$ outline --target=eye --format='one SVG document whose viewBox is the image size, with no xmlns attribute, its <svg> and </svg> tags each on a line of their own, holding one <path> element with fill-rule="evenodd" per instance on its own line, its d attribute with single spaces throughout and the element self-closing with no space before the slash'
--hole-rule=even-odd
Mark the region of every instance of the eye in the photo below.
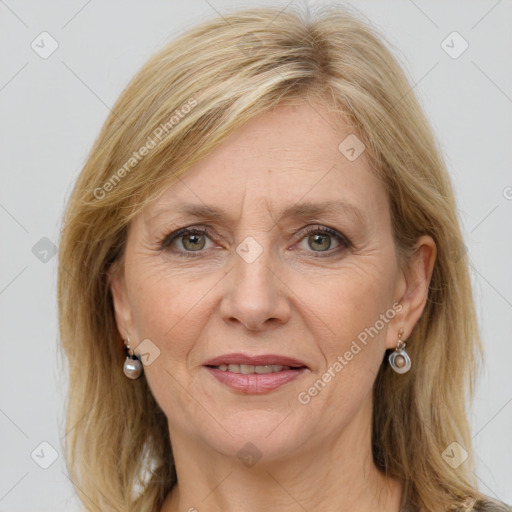
<svg viewBox="0 0 512 512">
<path fill-rule="evenodd" d="M 347 248 L 351 245 L 347 238 L 342 235 L 342 234 L 331 228 L 323 227 L 311 227 L 306 232 L 306 236 L 301 239 L 301 243 L 306 243 L 308 248 L 312 250 L 316 253 L 321 253 L 329 251 L 326 255 L 331 255 L 336 252 L 341 248 Z M 333 247 L 333 239 L 335 246 L 333 250 L 329 250 Z"/>
<path fill-rule="evenodd" d="M 206 243 L 205 236 L 204 234 L 196 233 L 189 233 L 182 236 L 179 240 L 184 248 L 188 251 L 195 251 L 203 249 Z"/>
<path fill-rule="evenodd" d="M 322 252 L 330 249 L 332 243 L 329 235 L 322 233 L 314 233 L 316 234 L 309 235 L 307 241 L 309 246 L 315 250 L 317 249 Z"/>
<path fill-rule="evenodd" d="M 191 228 L 184 228 L 166 236 L 160 245 L 160 249 L 165 250 L 170 250 L 176 253 L 181 254 L 189 252 L 199 252 L 207 247 L 207 241 L 211 241 L 208 235 L 209 231 L 208 229 Z"/>
<path fill-rule="evenodd" d="M 208 227 L 204 228 L 183 228 L 169 234 L 160 242 L 159 246 L 160 250 L 170 251 L 180 256 L 189 257 L 193 257 L 200 253 L 205 249 L 212 248 L 212 238 L 215 238 Z M 327 227 L 317 226 L 306 229 L 306 233 L 300 240 L 301 244 L 307 243 L 307 247 L 301 247 L 307 251 L 312 252 L 317 257 L 329 257 L 343 249 L 351 247 L 351 243 L 347 238 L 337 231 Z"/>
</svg>

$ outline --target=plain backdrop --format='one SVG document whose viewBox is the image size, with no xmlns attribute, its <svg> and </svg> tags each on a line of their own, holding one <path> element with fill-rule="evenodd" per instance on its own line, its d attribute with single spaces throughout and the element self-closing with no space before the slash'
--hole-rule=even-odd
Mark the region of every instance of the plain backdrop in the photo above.
<svg viewBox="0 0 512 512">
<path fill-rule="evenodd" d="M 285 8 L 290 2 L 191 0 L 182 3 L 160 0 L 111 0 L 23 2 L 12 0 L 0 0 L 0 164 L 1 174 L 0 201 L 0 319 L 1 323 L 0 396 L 0 511 L 79 511 L 79 505 L 66 471 L 63 455 L 65 373 L 57 355 L 56 251 L 63 207 L 93 142 L 119 93 L 150 55 L 188 27 L 236 7 L 275 5 Z M 471 414 L 471 422 L 480 489 L 490 496 L 512 503 L 512 215 L 512 69 L 510 57 L 512 48 L 512 4 L 510 0 L 470 1 L 399 0 L 395 1 L 356 1 L 347 3 L 362 11 L 398 50 L 396 54 L 408 74 L 443 149 L 455 187 L 468 252 L 486 354 Z"/>
</svg>

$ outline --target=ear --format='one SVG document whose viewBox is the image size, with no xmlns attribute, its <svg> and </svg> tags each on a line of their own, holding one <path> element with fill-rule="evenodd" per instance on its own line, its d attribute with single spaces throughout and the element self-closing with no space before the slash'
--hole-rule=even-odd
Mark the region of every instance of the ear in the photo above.
<svg viewBox="0 0 512 512">
<path fill-rule="evenodd" d="M 110 268 L 108 272 L 110 288 L 117 327 L 122 339 L 126 340 L 129 336 L 133 341 L 134 337 L 134 327 L 133 318 L 130 305 L 128 298 L 126 283 L 124 269 L 124 265 L 117 260 Z"/>
<path fill-rule="evenodd" d="M 428 235 L 423 235 L 417 239 L 413 253 L 406 264 L 406 268 L 400 270 L 395 291 L 395 301 L 399 303 L 401 308 L 387 331 L 386 348 L 395 348 L 398 338 L 398 331 L 402 328 L 404 332 L 403 340 L 407 340 L 423 313 L 427 300 L 429 287 L 437 252 L 436 245 L 433 239 Z"/>
</svg>

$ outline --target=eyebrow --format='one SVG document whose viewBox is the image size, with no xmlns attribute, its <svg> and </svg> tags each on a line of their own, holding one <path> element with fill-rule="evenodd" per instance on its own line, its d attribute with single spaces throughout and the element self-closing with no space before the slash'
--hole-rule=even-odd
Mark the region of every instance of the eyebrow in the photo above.
<svg viewBox="0 0 512 512">
<path fill-rule="evenodd" d="M 365 224 L 367 217 L 358 207 L 351 203 L 340 200 L 333 200 L 321 202 L 303 202 L 289 206 L 282 211 L 278 217 L 278 222 L 285 219 L 294 218 L 301 219 L 314 217 L 329 214 L 336 214 L 345 216 L 350 218 L 357 222 Z M 150 220 L 154 220 L 157 217 L 163 214 L 176 214 L 189 216 L 206 221 L 229 222 L 234 222 L 222 209 L 204 204 L 184 203 L 178 203 L 180 204 L 167 206 L 156 209 Z"/>
</svg>

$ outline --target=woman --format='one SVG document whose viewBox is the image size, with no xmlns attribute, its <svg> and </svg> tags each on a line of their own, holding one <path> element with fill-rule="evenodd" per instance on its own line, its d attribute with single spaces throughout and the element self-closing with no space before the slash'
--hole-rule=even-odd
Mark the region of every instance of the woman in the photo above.
<svg viewBox="0 0 512 512">
<path fill-rule="evenodd" d="M 464 392 L 472 392 L 480 344 L 466 260 L 459 248 L 462 238 L 449 178 L 428 125 L 401 69 L 372 29 L 340 9 L 330 7 L 311 20 L 289 9 L 282 12 L 268 8 L 236 12 L 188 31 L 153 57 L 123 92 L 101 132 L 69 200 L 60 244 L 59 301 L 61 339 L 70 367 L 67 457 L 70 475 L 87 510 L 121 511 L 300 510 L 372 511 L 511 510 L 477 491 Z"/>
</svg>

